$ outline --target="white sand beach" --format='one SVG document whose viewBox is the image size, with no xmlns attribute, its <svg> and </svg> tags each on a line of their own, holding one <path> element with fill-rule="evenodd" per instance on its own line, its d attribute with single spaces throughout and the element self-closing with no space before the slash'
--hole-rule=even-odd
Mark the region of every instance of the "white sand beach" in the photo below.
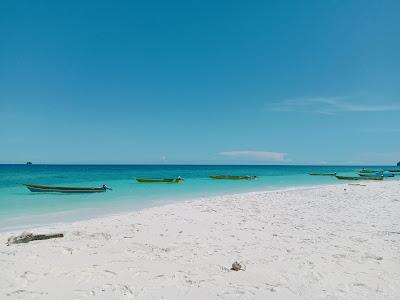
<svg viewBox="0 0 400 300">
<path fill-rule="evenodd" d="M 146 209 L 121 215 L 30 230 L 35 233 L 63 232 L 63 238 L 6 246 L 8 237 L 19 232 L 0 234 L 0 299 L 227 299 L 400 299 L 400 182 L 387 182 L 369 182 L 364 186 L 346 184 L 319 188 L 270 192 L 260 192 L 195 200 Z M 242 271 L 230 271 L 233 261 L 239 261 L 246 268 Z"/>
</svg>

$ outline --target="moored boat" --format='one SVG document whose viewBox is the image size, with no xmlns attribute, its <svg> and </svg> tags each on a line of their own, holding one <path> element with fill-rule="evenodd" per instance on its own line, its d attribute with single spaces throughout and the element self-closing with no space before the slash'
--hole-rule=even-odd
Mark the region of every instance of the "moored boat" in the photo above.
<svg viewBox="0 0 400 300">
<path fill-rule="evenodd" d="M 359 176 L 366 177 L 394 177 L 395 175 L 391 173 L 358 173 Z"/>
<path fill-rule="evenodd" d="M 340 176 L 336 175 L 336 178 L 340 180 L 383 180 L 383 176 L 377 177 L 363 177 L 347 176 Z"/>
<path fill-rule="evenodd" d="M 308 175 L 319 176 L 336 176 L 337 173 L 336 172 L 332 173 L 316 173 L 312 172 L 307 174 L 310 174 Z"/>
<path fill-rule="evenodd" d="M 366 169 L 362 169 L 357 172 L 359 173 L 380 173 L 384 171 L 382 170 L 372 170 Z"/>
<path fill-rule="evenodd" d="M 98 188 L 78 187 L 63 187 L 47 186 L 24 184 L 31 192 L 49 192 L 70 193 L 90 193 L 105 192 L 106 190 L 110 190 L 112 189 L 104 185 L 103 186 Z"/>
<path fill-rule="evenodd" d="M 184 180 L 179 176 L 176 178 L 136 178 L 136 181 L 140 183 L 178 183 Z"/>
<path fill-rule="evenodd" d="M 220 179 L 237 180 L 247 180 L 256 179 L 256 176 L 247 176 L 249 175 L 244 176 L 226 175 L 210 175 L 209 178 L 214 179 Z"/>
<path fill-rule="evenodd" d="M 398 170 L 385 170 L 385 171 L 393 173 L 400 173 L 400 169 Z"/>
</svg>

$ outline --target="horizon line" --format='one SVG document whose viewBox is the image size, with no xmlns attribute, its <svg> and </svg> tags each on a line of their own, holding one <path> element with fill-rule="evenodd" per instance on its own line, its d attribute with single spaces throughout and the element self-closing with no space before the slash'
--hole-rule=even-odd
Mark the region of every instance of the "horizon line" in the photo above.
<svg viewBox="0 0 400 300">
<path fill-rule="evenodd" d="M 211 164 L 191 163 L 187 164 L 183 163 L 33 163 L 28 166 L 40 165 L 38 166 L 48 165 L 61 166 L 59 165 L 68 166 L 66 165 L 75 166 L 307 166 L 330 167 L 353 166 L 397 166 L 397 163 L 391 164 L 315 164 L 309 163 L 311 164 Z M 25 163 L 0 163 L 0 165 L 28 165 Z"/>
</svg>

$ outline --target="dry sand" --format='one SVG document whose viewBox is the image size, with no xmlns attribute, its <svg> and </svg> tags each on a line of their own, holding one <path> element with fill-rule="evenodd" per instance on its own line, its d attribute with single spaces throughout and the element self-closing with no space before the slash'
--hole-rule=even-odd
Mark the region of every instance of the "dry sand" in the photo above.
<svg viewBox="0 0 400 300">
<path fill-rule="evenodd" d="M 342 185 L 300 190 L 252 193 L 203 199 L 166 205 L 121 215 L 30 230 L 35 233 L 64 232 L 65 238 L 5 246 L 7 239 L 12 233 L 0 233 L 0 299 L 187 299 L 400 299 L 400 182 L 370 182 L 365 186 Z M 237 272 L 228 270 L 235 260 L 245 265 L 246 270 Z"/>
</svg>

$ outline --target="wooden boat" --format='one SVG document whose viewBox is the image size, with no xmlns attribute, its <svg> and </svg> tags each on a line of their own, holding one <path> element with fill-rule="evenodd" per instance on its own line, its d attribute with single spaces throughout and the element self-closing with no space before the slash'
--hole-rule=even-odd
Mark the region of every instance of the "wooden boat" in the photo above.
<svg viewBox="0 0 400 300">
<path fill-rule="evenodd" d="M 379 177 L 362 177 L 346 176 L 338 176 L 337 174 L 336 178 L 340 180 L 383 180 L 383 176 Z"/>
<path fill-rule="evenodd" d="M 178 183 L 182 181 L 183 181 L 183 179 L 179 177 L 175 178 L 136 178 L 136 181 L 140 183 Z"/>
<path fill-rule="evenodd" d="M 333 173 L 308 173 L 309 175 L 318 176 L 336 176 L 337 173 L 335 172 Z"/>
<path fill-rule="evenodd" d="M 382 170 L 375 170 L 361 169 L 363 170 L 359 170 L 358 173 L 380 173 L 384 171 Z"/>
<path fill-rule="evenodd" d="M 220 179 L 237 180 L 249 180 L 256 179 L 256 176 L 243 176 L 225 175 L 210 175 L 209 178 L 214 179 Z"/>
<path fill-rule="evenodd" d="M 359 173 L 359 176 L 366 177 L 394 177 L 395 175 L 391 173 Z"/>
<path fill-rule="evenodd" d="M 96 188 L 76 187 L 61 187 L 43 186 L 39 185 L 23 184 L 32 192 L 49 192 L 70 193 L 91 193 L 104 192 L 107 190 L 112 190 L 104 185 L 102 187 Z"/>
</svg>

